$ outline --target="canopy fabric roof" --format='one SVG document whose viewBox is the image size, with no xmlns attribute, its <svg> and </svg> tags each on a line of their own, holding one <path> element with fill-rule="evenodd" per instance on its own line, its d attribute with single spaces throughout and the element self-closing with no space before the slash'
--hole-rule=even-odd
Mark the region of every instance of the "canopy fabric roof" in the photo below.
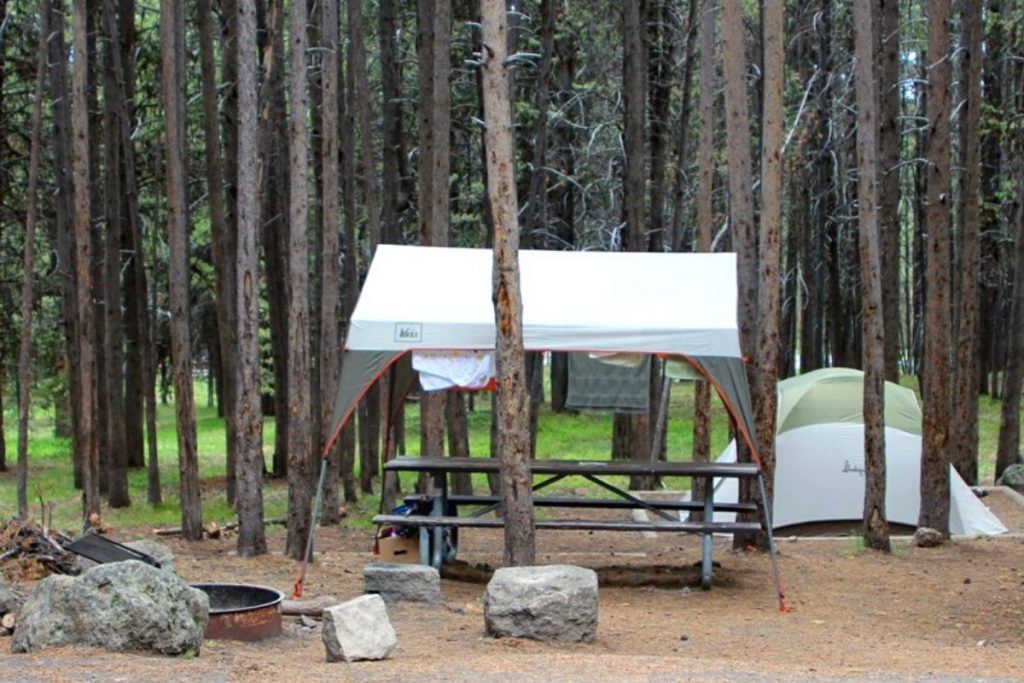
<svg viewBox="0 0 1024 683">
<path fill-rule="evenodd" d="M 741 357 L 736 314 L 736 260 L 734 254 L 537 251 L 520 251 L 524 346 L 529 350 L 628 351 L 736 357 Z M 496 337 L 492 295 L 492 251 L 483 249 L 379 245 L 352 317 L 346 346 L 348 350 L 493 349 Z"/>
<path fill-rule="evenodd" d="M 814 424 L 835 423 L 863 424 L 863 374 L 861 370 L 846 368 L 824 368 L 786 379 L 778 384 L 778 406 L 777 433 L 781 434 L 787 431 Z M 922 415 L 916 396 L 911 389 L 886 381 L 884 387 L 884 422 L 886 426 L 908 433 L 920 435 Z"/>
<path fill-rule="evenodd" d="M 736 259 L 734 254 L 708 254 L 536 251 L 520 251 L 524 344 L 527 350 L 640 352 L 682 357 L 713 385 L 757 459 L 752 412 L 740 346 L 737 319 Z M 333 435 L 325 447 L 326 453 L 369 386 L 392 366 L 405 377 L 410 371 L 402 357 L 416 349 L 494 349 L 496 334 L 492 298 L 492 251 L 483 249 L 382 245 L 377 250 L 350 322 L 333 416 Z"/>
</svg>

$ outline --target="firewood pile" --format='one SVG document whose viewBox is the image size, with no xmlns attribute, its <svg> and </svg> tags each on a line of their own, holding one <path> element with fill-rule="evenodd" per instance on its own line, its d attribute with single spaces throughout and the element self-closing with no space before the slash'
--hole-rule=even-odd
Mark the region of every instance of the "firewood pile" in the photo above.
<svg viewBox="0 0 1024 683">
<path fill-rule="evenodd" d="M 29 581 L 41 579 L 51 574 L 77 574 L 76 555 L 64 549 L 64 545 L 73 541 L 70 537 L 56 530 L 51 530 L 34 522 L 11 519 L 0 526 L 0 572 L 10 580 L 19 581 Z"/>
</svg>

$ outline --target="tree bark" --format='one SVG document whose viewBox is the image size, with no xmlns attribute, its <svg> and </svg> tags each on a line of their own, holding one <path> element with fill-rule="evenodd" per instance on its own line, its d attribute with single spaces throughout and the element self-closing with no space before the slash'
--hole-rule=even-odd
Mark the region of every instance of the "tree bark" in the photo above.
<svg viewBox="0 0 1024 683">
<path fill-rule="evenodd" d="M 449 226 L 449 183 L 450 89 L 449 82 L 450 60 L 451 0 L 418 0 L 417 52 L 419 57 L 420 153 L 417 171 L 420 215 L 419 219 L 420 245 L 447 246 Z M 424 391 L 420 401 L 421 423 L 420 451 L 422 455 L 439 456 L 444 453 L 444 424 L 446 395 Z M 420 489 L 426 486 L 425 476 L 420 478 Z"/>
<path fill-rule="evenodd" d="M 223 191 L 224 183 L 224 171 L 220 148 L 218 104 L 214 50 L 213 24 L 209 0 L 199 0 L 196 8 L 200 37 L 201 86 L 203 110 L 205 161 L 210 222 L 210 241 L 215 274 L 217 343 L 220 350 L 222 392 L 226 442 L 226 497 L 229 505 L 234 505 L 236 499 L 237 429 L 235 422 L 236 413 L 234 402 L 238 371 L 235 336 L 237 326 L 234 319 L 236 290 L 234 278 L 235 248 L 235 235 L 228 229 Z"/>
<path fill-rule="evenodd" d="M 927 119 L 928 137 L 925 156 L 928 162 L 926 203 L 927 241 L 923 391 L 924 400 L 922 434 L 920 526 L 934 528 L 945 536 L 949 535 L 950 390 L 951 291 L 950 284 L 950 155 L 949 90 L 950 76 L 949 53 L 949 0 L 930 0 L 928 4 L 928 49 L 926 61 L 929 73 Z"/>
<path fill-rule="evenodd" d="M 1018 204 L 1016 244 L 1014 252 L 1015 270 L 1012 294 L 1012 303 L 1008 336 L 1009 340 L 1000 417 L 1000 424 L 994 476 L 996 482 L 1008 467 L 1019 462 L 1020 442 L 1020 419 L 1021 393 L 1024 386 L 1024 201 Z M 1024 190 L 1024 176 L 1018 180 L 1019 191 Z"/>
<path fill-rule="evenodd" d="M 302 559 L 310 529 L 312 504 L 311 495 L 314 479 L 311 465 L 309 356 L 308 253 L 308 147 L 307 132 L 308 98 L 306 75 L 307 17 L 306 2 L 292 2 L 290 14 L 290 108 L 289 145 L 290 169 L 288 265 L 286 283 L 288 319 L 288 360 L 287 364 L 288 398 L 288 529 L 285 554 L 296 560 Z"/>
<path fill-rule="evenodd" d="M 764 59 L 761 188 L 761 226 L 759 244 L 759 260 L 760 278 L 757 286 L 759 315 L 755 361 L 756 385 L 754 396 L 755 427 L 760 453 L 767 508 L 771 508 L 774 486 L 776 417 L 780 346 L 780 308 L 781 280 L 780 275 L 782 216 L 782 177 L 784 49 L 783 44 L 784 8 L 781 2 L 767 2 L 763 8 Z"/>
<path fill-rule="evenodd" d="M 955 272 L 960 273 L 956 305 L 955 350 L 956 358 L 951 427 L 951 460 L 961 477 L 970 485 L 978 484 L 978 350 L 979 236 L 981 217 L 980 121 L 983 102 L 981 89 L 982 67 L 981 33 L 982 11 L 981 2 L 963 3 L 961 24 L 963 34 L 960 71 L 964 96 L 964 108 L 961 120 L 960 147 L 960 168 L 958 227 L 959 252 Z"/>
<path fill-rule="evenodd" d="M 644 65 L 647 57 L 644 37 L 646 13 L 642 2 L 625 2 L 622 6 L 624 129 L 624 147 L 623 210 L 626 228 L 625 243 L 630 251 L 646 251 L 648 244 L 646 228 L 645 195 L 645 134 L 646 76 Z M 623 455 L 637 462 L 646 462 L 650 456 L 650 414 L 646 413 L 625 418 L 616 414 L 616 421 L 628 420 L 628 438 Z M 653 486 L 652 477 L 634 474 L 630 479 L 629 488 L 636 490 L 650 490 Z"/>
<path fill-rule="evenodd" d="M 28 421 L 30 405 L 31 370 L 31 337 L 33 298 L 32 286 L 35 256 L 34 244 L 38 209 L 36 198 L 41 140 L 42 108 L 47 51 L 48 23 L 49 13 L 47 0 L 41 0 L 39 37 L 35 86 L 30 125 L 30 154 L 26 192 L 27 202 L 24 241 L 21 308 L 21 325 L 19 341 L 18 372 L 18 430 L 16 478 L 18 517 L 22 520 L 28 520 L 27 480 L 28 476 Z"/>
<path fill-rule="evenodd" d="M 93 524 L 100 511 L 98 446 L 94 422 L 96 396 L 95 381 L 95 320 L 92 309 L 93 287 L 91 267 L 92 249 L 90 234 L 90 219 L 91 215 L 88 116 L 86 95 L 89 53 L 86 32 L 86 4 L 84 0 L 76 0 L 73 4 L 73 39 L 74 54 L 72 78 L 72 114 L 74 201 L 75 284 L 78 393 L 76 399 L 78 419 L 75 428 L 75 446 L 82 469 L 83 507 L 83 523 L 86 528 Z"/>
<path fill-rule="evenodd" d="M 757 295 L 758 270 L 757 265 L 757 241 L 754 229 L 754 213 L 752 199 L 751 142 L 747 88 L 747 68 L 743 25 L 740 3 L 726 1 L 722 6 L 722 31 L 724 63 L 727 148 L 729 211 L 733 247 L 737 254 L 738 268 L 738 313 L 741 345 L 744 353 L 753 358 L 756 349 Z"/>
<path fill-rule="evenodd" d="M 166 186 L 168 210 L 169 273 L 171 320 L 171 349 L 174 365 L 175 408 L 179 455 L 180 491 L 183 537 L 188 540 L 202 540 L 202 513 L 198 471 L 195 411 L 193 395 L 189 303 L 190 266 L 186 187 L 184 60 L 184 43 L 185 35 L 184 7 L 171 0 L 161 0 L 161 20 L 160 24 L 162 89 L 166 120 L 165 136 L 167 165 Z"/>
<path fill-rule="evenodd" d="M 321 512 L 325 524 L 338 523 L 339 510 L 337 481 L 340 468 L 338 444 L 334 445 L 329 453 L 323 453 L 323 449 L 333 430 L 330 420 L 332 414 L 340 367 L 339 348 L 340 331 L 339 310 L 340 275 L 339 260 L 339 158 L 338 135 L 340 50 L 337 0 L 326 0 L 321 7 L 321 40 L 323 48 L 323 71 L 321 77 L 321 131 L 322 185 L 321 190 L 322 242 L 318 352 L 321 418 L 320 452 L 327 461 L 330 480 L 324 484 L 333 495 L 325 495 Z"/>
<path fill-rule="evenodd" d="M 127 475 L 128 457 L 126 445 L 124 351 L 125 326 L 122 311 L 123 292 L 121 282 L 122 265 L 121 260 L 122 237 L 125 231 L 124 220 L 127 215 L 124 184 L 125 168 L 124 152 L 120 138 L 121 108 L 125 106 L 123 89 L 124 77 L 116 9 L 112 0 L 103 0 L 103 11 L 107 40 L 105 49 L 104 116 L 107 131 L 104 208 L 106 223 L 104 263 L 105 269 L 104 313 L 106 370 L 103 380 L 107 406 L 107 446 L 109 450 L 108 501 L 111 507 L 120 508 L 130 506 Z"/>
<path fill-rule="evenodd" d="M 865 491 L 863 513 L 863 534 L 868 547 L 889 552 L 890 546 L 885 504 L 886 488 L 886 471 L 884 423 L 885 340 L 879 245 L 880 240 L 877 179 L 879 175 L 877 97 L 874 71 L 876 42 L 873 30 L 873 0 L 856 0 L 853 10 L 856 60 L 855 81 L 857 108 L 858 211 L 862 296 L 864 457 L 865 461 Z"/>
<path fill-rule="evenodd" d="M 900 227 L 900 124 L 899 120 L 902 89 L 899 78 L 900 42 L 899 0 L 877 0 L 878 33 L 875 37 L 879 50 L 877 57 L 877 73 L 879 110 L 878 123 L 879 182 L 878 199 L 878 225 L 881 232 L 880 254 L 883 281 L 891 284 L 883 288 L 882 315 L 884 320 L 885 342 L 885 380 L 899 382 L 899 344 L 900 340 L 899 289 L 896 283 L 900 282 L 899 259 Z"/>
<path fill-rule="evenodd" d="M 237 119 L 237 247 L 235 269 L 237 288 L 234 319 L 237 326 L 238 381 L 234 385 L 236 394 L 233 402 L 237 432 L 236 499 L 239 521 L 237 551 L 240 556 L 263 555 L 267 550 L 263 519 L 262 474 L 264 469 L 259 381 L 260 375 L 258 296 L 257 288 L 258 268 L 257 239 L 260 213 L 257 172 L 257 84 L 256 79 L 257 45 L 255 0 L 238 0 L 234 7 L 237 13 L 231 20 L 238 27 L 235 36 Z"/>
<path fill-rule="evenodd" d="M 519 241 L 518 212 L 514 174 L 512 140 L 512 116 L 508 85 L 506 12 L 504 0 L 481 0 L 482 66 L 488 176 L 488 191 L 494 224 L 493 292 L 497 332 L 496 347 L 499 429 L 499 450 L 504 520 L 504 545 L 503 562 L 505 566 L 529 566 L 535 562 L 535 533 L 533 511 L 532 481 L 529 468 L 529 436 L 522 322 L 522 304 L 518 257 Z"/>
<path fill-rule="evenodd" d="M 714 130 L 715 64 L 715 38 L 716 10 L 713 3 L 709 3 L 701 15 L 699 34 L 701 61 L 700 76 L 698 159 L 697 225 L 695 251 L 706 252 L 710 250 L 714 219 L 713 200 L 715 165 L 713 141 Z M 698 381 L 694 383 L 694 415 L 692 460 L 697 461 L 708 461 L 710 457 L 710 409 L 711 391 L 708 382 Z M 707 490 L 703 478 L 693 478 L 691 492 L 693 500 L 703 500 Z M 691 520 L 698 521 L 704 517 L 702 512 L 696 511 L 691 514 Z"/>
</svg>

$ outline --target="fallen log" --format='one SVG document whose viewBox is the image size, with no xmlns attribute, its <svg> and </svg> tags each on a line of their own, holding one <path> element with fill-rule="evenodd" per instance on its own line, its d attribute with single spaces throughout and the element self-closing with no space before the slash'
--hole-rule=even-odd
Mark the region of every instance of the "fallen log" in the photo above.
<svg viewBox="0 0 1024 683">
<path fill-rule="evenodd" d="M 209 534 L 211 529 L 217 529 L 216 536 L 211 537 L 219 536 L 221 531 L 228 531 L 237 529 L 239 525 L 238 522 L 233 522 L 222 524 L 212 522 L 207 525 L 208 528 L 204 527 L 204 533 Z M 154 529 L 153 534 L 160 536 L 173 536 L 182 534 L 182 528 L 180 527 L 173 527 Z M 287 519 L 283 517 L 264 519 L 264 525 L 287 525 Z"/>
<path fill-rule="evenodd" d="M 322 611 L 326 608 L 339 604 L 339 600 L 332 596 L 322 596 L 308 600 L 294 600 L 286 599 L 281 602 L 281 614 L 288 616 L 304 616 L 320 618 L 322 614 Z"/>
</svg>

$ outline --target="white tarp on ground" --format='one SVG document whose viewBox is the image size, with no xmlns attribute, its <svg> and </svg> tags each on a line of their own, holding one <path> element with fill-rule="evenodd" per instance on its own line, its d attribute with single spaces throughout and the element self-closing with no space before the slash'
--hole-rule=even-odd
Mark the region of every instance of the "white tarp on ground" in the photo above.
<svg viewBox="0 0 1024 683">
<path fill-rule="evenodd" d="M 707 254 L 537 251 L 520 251 L 524 339 L 526 349 L 544 350 L 626 351 L 691 355 L 740 358 L 736 309 L 736 274 L 735 253 Z M 380 245 L 351 320 L 346 346 L 347 350 L 402 351 L 413 349 L 493 349 L 496 337 L 491 287 L 492 251 L 481 249 L 440 248 Z"/>
<path fill-rule="evenodd" d="M 811 425 L 787 431 L 777 436 L 773 528 L 778 529 L 787 526 L 821 522 L 850 521 L 852 526 L 857 526 L 862 516 L 864 489 L 863 424 L 832 423 Z M 889 521 L 916 527 L 920 504 L 920 470 L 921 436 L 886 427 L 886 514 Z M 1007 532 L 1006 528 L 975 495 L 955 470 L 950 467 L 950 533 L 957 535 L 993 535 Z M 736 479 L 716 481 L 716 501 L 736 502 L 738 494 Z M 717 460 L 723 462 L 734 462 L 736 458 L 735 442 L 731 442 Z M 725 521 L 736 517 L 731 513 L 716 513 L 715 521 Z"/>
</svg>

